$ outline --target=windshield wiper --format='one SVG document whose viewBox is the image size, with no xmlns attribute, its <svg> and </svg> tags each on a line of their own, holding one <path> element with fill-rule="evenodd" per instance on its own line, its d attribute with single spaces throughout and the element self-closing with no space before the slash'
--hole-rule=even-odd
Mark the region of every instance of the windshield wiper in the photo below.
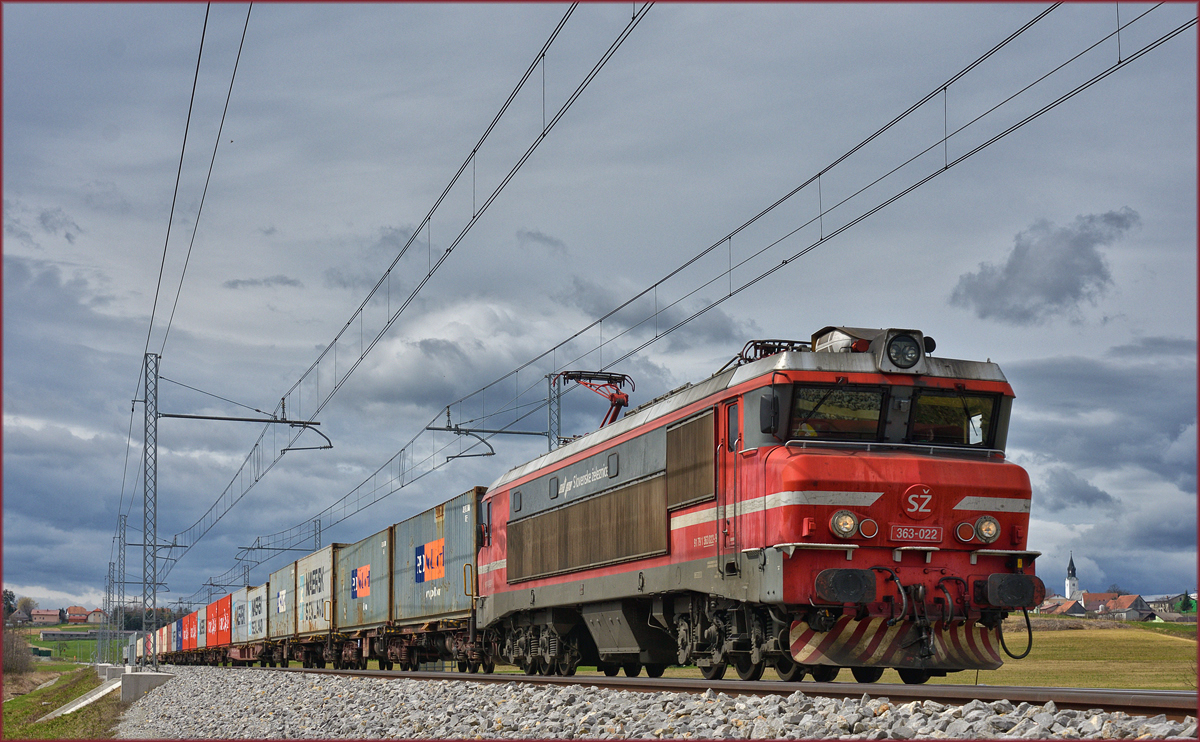
<svg viewBox="0 0 1200 742">
<path fill-rule="evenodd" d="M 847 383 L 847 377 L 838 377 L 834 386 L 829 389 L 822 397 L 803 420 L 792 429 L 798 430 L 810 420 L 833 393 L 835 391 Z"/>
</svg>

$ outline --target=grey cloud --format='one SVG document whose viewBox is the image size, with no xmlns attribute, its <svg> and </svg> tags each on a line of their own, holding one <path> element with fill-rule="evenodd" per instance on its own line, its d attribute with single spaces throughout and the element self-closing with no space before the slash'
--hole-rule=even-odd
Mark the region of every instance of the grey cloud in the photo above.
<svg viewBox="0 0 1200 742">
<path fill-rule="evenodd" d="M 380 236 L 373 246 L 374 250 L 380 250 L 389 253 L 398 253 L 406 245 L 413 234 L 413 228 L 386 227 L 380 228 Z"/>
<path fill-rule="evenodd" d="M 564 254 L 568 253 L 566 245 L 563 241 L 545 234 L 536 230 L 528 230 L 522 229 L 517 231 L 516 235 L 518 243 L 521 247 L 526 247 L 530 245 L 540 245 L 549 249 L 553 252 Z"/>
<path fill-rule="evenodd" d="M 228 289 L 238 289 L 250 287 L 272 287 L 281 286 L 303 288 L 303 283 L 297 279 L 281 275 L 277 275 L 264 278 L 240 279 L 233 279 L 226 281 L 221 285 Z"/>
<path fill-rule="evenodd" d="M 962 274 L 949 300 L 951 305 L 974 309 L 978 317 L 1016 325 L 1040 324 L 1056 315 L 1076 311 L 1083 302 L 1094 302 L 1113 284 L 1109 268 L 1098 248 L 1112 243 L 1141 222 L 1136 211 L 1125 207 L 1118 211 L 1077 217 L 1070 226 L 1060 227 L 1042 219 L 1015 236 L 1015 245 L 1004 264 L 981 263 L 978 272 Z"/>
<path fill-rule="evenodd" d="M 273 225 L 267 227 L 262 227 L 258 228 L 258 231 L 265 236 L 274 236 L 277 232 L 277 228 Z"/>
<path fill-rule="evenodd" d="M 1102 520 L 1086 532 L 1058 546 L 1060 550 L 1072 549 L 1077 559 L 1082 555 L 1092 558 L 1107 577 L 1103 585 L 1083 583 L 1090 589 L 1099 590 L 1114 582 L 1145 593 L 1162 593 L 1194 588 L 1196 584 L 1196 508 L 1194 498 L 1182 503 L 1147 503 L 1140 512 Z M 1171 584 L 1166 575 L 1186 575 L 1187 585 Z M 1039 570 L 1044 580 L 1047 575 Z"/>
<path fill-rule="evenodd" d="M 1142 337 L 1131 343 L 1115 347 L 1110 350 L 1112 355 L 1135 358 L 1156 357 L 1173 357 L 1191 359 L 1195 358 L 1197 354 L 1197 341 L 1193 339 L 1164 337 Z"/>
<path fill-rule="evenodd" d="M 96 180 L 85 185 L 83 189 L 84 201 L 90 207 L 98 211 L 123 215 L 129 213 L 131 209 L 131 205 L 124 195 L 113 182 Z"/>
<path fill-rule="evenodd" d="M 1182 356 L 1169 363 L 1160 356 L 1136 361 L 1122 356 L 1102 361 L 1073 357 L 1056 358 L 1006 365 L 1004 371 L 1017 394 L 1008 445 L 1034 453 L 1045 460 L 1059 462 L 1071 469 L 1139 466 L 1188 491 L 1195 492 L 1196 482 L 1194 444 L 1186 438 L 1196 421 L 1196 367 L 1194 357 Z"/>
<path fill-rule="evenodd" d="M 48 234 L 54 235 L 61 234 L 68 242 L 73 244 L 77 235 L 83 232 L 82 228 L 60 208 L 42 210 L 39 214 L 38 220 L 43 230 Z"/>
<path fill-rule="evenodd" d="M 329 268 L 324 271 L 324 284 L 326 288 L 335 289 L 371 289 L 378 280 L 378 276 L 371 276 L 362 271 L 357 274 L 351 274 L 338 268 Z"/>
<path fill-rule="evenodd" d="M 1108 493 L 1098 488 L 1064 467 L 1060 466 L 1049 469 L 1047 487 L 1040 492 L 1036 500 L 1039 506 L 1051 512 L 1057 512 L 1074 507 L 1091 508 L 1103 508 L 1115 513 L 1121 509 L 1119 501 Z"/>
</svg>

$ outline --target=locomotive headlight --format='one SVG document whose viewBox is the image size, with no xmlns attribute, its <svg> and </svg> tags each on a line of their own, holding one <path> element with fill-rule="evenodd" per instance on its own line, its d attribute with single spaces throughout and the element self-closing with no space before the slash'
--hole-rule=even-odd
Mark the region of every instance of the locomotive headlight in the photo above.
<svg viewBox="0 0 1200 742">
<path fill-rule="evenodd" d="M 830 523 L 830 527 L 834 534 L 841 538 L 849 538 L 854 535 L 858 527 L 858 519 L 852 512 L 845 510 L 840 510 L 833 514 Z"/>
<path fill-rule="evenodd" d="M 982 542 L 987 543 L 991 543 L 997 540 L 1000 534 L 1000 526 L 997 520 L 991 516 L 983 515 L 975 522 L 975 533 Z"/>
<path fill-rule="evenodd" d="M 921 348 L 915 339 L 909 335 L 897 335 L 888 343 L 887 350 L 888 359 L 897 367 L 904 369 L 912 368 L 921 359 Z"/>
</svg>

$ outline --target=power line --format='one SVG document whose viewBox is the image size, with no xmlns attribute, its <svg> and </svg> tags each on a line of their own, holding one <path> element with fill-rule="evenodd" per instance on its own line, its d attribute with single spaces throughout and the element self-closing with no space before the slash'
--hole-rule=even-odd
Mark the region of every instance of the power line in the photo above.
<svg viewBox="0 0 1200 742">
<path fill-rule="evenodd" d="M 1122 68 L 1195 24 L 1194 18 L 1112 66 L 954 160 L 943 165 L 827 234 L 736 288 L 731 285 L 726 294 L 664 330 L 655 330 L 654 336 L 601 367 L 601 371 L 613 367 L 714 308 L 760 282 L 780 269 L 857 224 L 941 174 L 961 163 Z M 415 449 L 418 440 L 425 434 L 423 430 L 409 440 L 402 449 L 364 481 L 319 514 L 289 529 L 256 539 L 255 548 L 271 553 L 255 563 L 261 563 L 312 535 L 307 529 L 317 520 L 324 529 L 336 524 L 445 465 L 433 459 L 451 445 L 435 446 L 431 455 L 410 462 L 408 471 L 402 468 L 405 454 Z M 704 288 L 725 277 L 829 213 L 841 207 L 936 148 L 945 146 L 950 138 L 962 134 L 965 130 L 1113 36 L 1116 32 L 1102 38 L 954 131 L 945 131 L 940 139 L 831 206 L 822 208 L 815 216 L 662 308 L 656 307 L 652 315 L 616 334 L 572 360 L 560 365 L 555 363 L 554 371 L 567 367 L 677 305 Z M 510 378 L 560 349 L 658 287 L 704 255 L 725 243 L 819 178 L 819 173 L 648 288 L 562 342 L 482 388 L 453 402 L 449 406 L 459 405 Z M 921 104 L 929 103 L 943 90 L 1047 15 L 1056 5 L 1046 10 L 921 100 Z M 821 171 L 825 173 L 920 107 L 916 104 Z M 535 386 L 535 382 L 514 395 L 512 403 L 475 420 L 484 420 L 515 408 L 521 397 Z M 506 426 L 510 427 L 546 403 L 542 401 L 537 407 Z M 389 467 L 400 461 L 396 476 L 389 474 Z M 237 559 L 247 559 L 248 552 Z"/>
<path fill-rule="evenodd" d="M 424 228 L 428 234 L 433 216 L 443 199 L 476 156 L 482 143 L 492 131 L 500 117 L 539 64 L 545 64 L 545 52 L 555 40 L 576 6 L 571 6 L 486 131 L 421 224 L 360 306 L 309 368 L 285 395 L 276 409 L 279 416 L 286 416 L 289 399 L 296 395 L 290 406 L 295 415 L 313 418 L 323 409 L 441 266 L 552 130 L 646 15 L 653 3 L 646 3 L 626 26 L 544 128 L 538 132 L 533 141 L 437 260 L 431 260 L 428 270 L 371 341 L 367 343 L 361 332 L 364 310 L 381 287 L 387 284 L 393 270 Z M 201 538 L 264 476 L 279 462 L 285 450 L 293 445 L 304 431 L 294 433 L 282 448 L 272 439 L 271 450 L 267 450 L 266 434 L 270 426 L 266 426 L 229 484 L 205 514 L 190 527 L 176 535 L 175 542 L 183 555 Z M 314 373 L 332 351 L 334 382 L 329 392 L 310 410 L 303 410 L 301 392 L 303 381 Z M 360 327 L 359 352 L 345 372 L 339 374 L 337 367 L 337 343 L 358 319 Z"/>
<path fill-rule="evenodd" d="M 148 351 L 165 265 L 173 216 L 178 196 L 187 137 L 190 127 L 190 120 L 194 104 L 203 49 L 204 42 L 211 3 L 206 6 L 205 15 L 193 84 L 185 127 L 173 197 L 169 215 L 166 237 L 164 241 L 163 254 L 156 289 L 143 356 Z"/>
<path fill-rule="evenodd" d="M 160 356 L 165 348 L 178 303 L 187 269 L 194 244 L 217 152 L 221 138 L 241 54 L 245 39 L 253 3 L 248 6 L 247 14 L 232 73 L 224 109 L 222 115 L 207 174 L 184 264 L 181 273 L 178 287 L 160 349 Z"/>
</svg>

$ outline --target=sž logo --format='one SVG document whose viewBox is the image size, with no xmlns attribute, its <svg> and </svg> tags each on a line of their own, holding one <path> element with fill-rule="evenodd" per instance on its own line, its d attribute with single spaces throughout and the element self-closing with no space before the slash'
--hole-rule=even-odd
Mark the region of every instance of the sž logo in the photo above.
<svg viewBox="0 0 1200 742">
<path fill-rule="evenodd" d="M 441 579 L 445 576 L 444 553 L 444 538 L 415 547 L 415 582 L 420 583 L 435 579 Z"/>
<path fill-rule="evenodd" d="M 933 514 L 933 507 L 932 503 L 933 497 L 930 486 L 917 484 L 908 488 L 903 495 L 901 500 L 904 512 L 908 517 L 918 520 L 924 520 Z"/>
</svg>

